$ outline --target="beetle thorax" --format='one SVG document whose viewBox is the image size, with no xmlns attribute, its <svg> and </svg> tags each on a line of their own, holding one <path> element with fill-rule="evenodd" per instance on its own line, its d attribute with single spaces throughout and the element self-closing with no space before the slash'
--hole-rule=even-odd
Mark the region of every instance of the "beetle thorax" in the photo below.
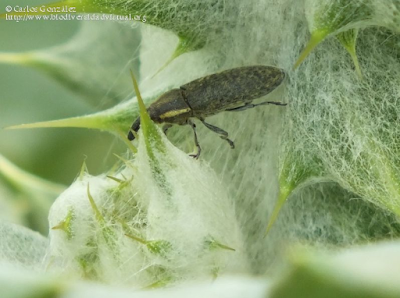
<svg viewBox="0 0 400 298">
<path fill-rule="evenodd" d="M 182 95 L 182 90 L 178 89 L 172 89 L 164 94 L 153 103 L 152 103 L 148 109 L 149 114 L 152 120 L 158 123 L 162 123 L 185 124 L 189 118 L 193 116 L 192 109 L 188 105 L 184 99 Z"/>
</svg>

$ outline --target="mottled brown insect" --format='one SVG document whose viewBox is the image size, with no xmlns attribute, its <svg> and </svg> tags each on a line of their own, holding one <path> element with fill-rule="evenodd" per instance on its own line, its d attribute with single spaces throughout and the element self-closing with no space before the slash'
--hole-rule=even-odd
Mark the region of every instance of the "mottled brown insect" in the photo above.
<svg viewBox="0 0 400 298">
<path fill-rule="evenodd" d="M 285 78 L 285 74 L 283 70 L 275 67 L 258 65 L 234 68 L 200 78 L 190 82 L 182 86 L 178 89 L 173 89 L 165 93 L 149 106 L 148 112 L 152 120 L 157 123 L 165 123 L 163 129 L 165 133 L 173 124 L 184 125 L 189 125 L 193 128 L 195 140 L 198 151 L 193 157 L 198 158 L 200 154 L 201 150 L 197 137 L 195 124 L 191 120 L 191 118 L 197 118 L 209 129 L 219 134 L 221 138 L 227 141 L 233 149 L 235 144 L 228 137 L 228 133 L 217 127 L 205 122 L 205 118 L 219 113 L 225 111 L 241 111 L 261 105 L 271 104 L 283 106 L 287 104 L 279 102 L 264 102 L 257 104 L 252 104 L 253 100 L 266 95 L 279 86 Z M 131 130 L 128 135 L 128 139 L 132 141 L 135 137 L 132 131 L 138 132 L 140 125 L 140 117 L 133 124 Z"/>
</svg>

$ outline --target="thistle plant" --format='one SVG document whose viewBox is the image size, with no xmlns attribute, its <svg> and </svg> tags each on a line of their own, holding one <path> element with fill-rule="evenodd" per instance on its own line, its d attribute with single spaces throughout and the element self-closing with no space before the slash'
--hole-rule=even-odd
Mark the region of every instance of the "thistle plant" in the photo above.
<svg viewBox="0 0 400 298">
<path fill-rule="evenodd" d="M 399 152 L 398 105 L 400 5 L 399 0 L 335 0 L 225 1 L 217 0 L 197 1 L 65 0 L 44 7 L 73 6 L 79 14 L 102 13 L 122 16 L 136 14 L 147 17 L 145 22 L 93 23 L 82 22 L 81 29 L 72 39 L 57 47 L 20 53 L 0 53 L 0 61 L 36 69 L 105 109 L 87 115 L 27 124 L 10 123 L 8 129 L 25 129 L 55 127 L 76 127 L 102 130 L 114 135 L 124 147 L 124 152 L 114 152 L 115 165 L 97 177 L 84 165 L 77 172 L 77 179 L 57 197 L 49 210 L 49 234 L 47 238 L 11 224 L 2 224 L 1 262 L 11 274 L 9 278 L 37 294 L 59 296 L 74 293 L 77 297 L 100 291 L 118 297 L 183 296 L 194 291 L 213 297 L 220 291 L 231 297 L 325 297 L 329 295 L 347 297 L 399 297 L 398 278 L 389 273 L 397 269 L 400 228 Z M 228 132 L 237 145 L 234 150 L 199 124 L 197 132 L 203 150 L 199 161 L 188 156 L 195 148 L 190 127 L 172 127 L 166 136 L 147 114 L 146 108 L 163 93 L 200 77 L 238 66 L 259 64 L 276 66 L 285 70 L 287 78 L 283 85 L 268 96 L 268 101 L 284 101 L 287 107 L 264 106 L 237 113 L 223 112 L 206 120 Z M 131 143 L 125 138 L 132 123 L 139 115 L 142 121 L 136 142 Z M 19 191 L 29 194 L 26 176 L 19 176 Z M 32 297 L 4 286 L 7 297 Z M 11 182 L 12 173 L 0 163 L 1 173 Z M 6 274 L 0 268 L 0 284 L 8 285 Z M 89 280 L 97 283 L 78 286 L 77 280 Z M 380 241 L 387 241 L 366 248 L 356 246 Z M 41 191 L 51 183 L 40 182 Z M 136 75 L 132 83 L 129 70 Z M 12 11 L 15 18 L 24 14 Z M 32 281 L 31 272 L 39 274 Z"/>
</svg>

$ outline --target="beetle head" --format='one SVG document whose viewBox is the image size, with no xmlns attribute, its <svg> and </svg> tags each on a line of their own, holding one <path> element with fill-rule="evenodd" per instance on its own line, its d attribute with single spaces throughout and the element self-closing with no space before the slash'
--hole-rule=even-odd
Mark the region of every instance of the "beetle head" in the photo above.
<svg viewBox="0 0 400 298">
<path fill-rule="evenodd" d="M 132 141 L 133 139 L 134 141 L 135 137 L 132 131 L 137 132 L 139 130 L 140 126 L 140 117 L 138 117 L 134 122 L 132 125 L 130 130 L 128 134 L 128 139 Z"/>
</svg>

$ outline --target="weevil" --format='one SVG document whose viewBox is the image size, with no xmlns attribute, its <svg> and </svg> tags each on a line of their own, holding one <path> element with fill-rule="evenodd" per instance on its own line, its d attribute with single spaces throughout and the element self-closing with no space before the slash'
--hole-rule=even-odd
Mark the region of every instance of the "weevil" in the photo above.
<svg viewBox="0 0 400 298">
<path fill-rule="evenodd" d="M 241 111 L 258 106 L 269 104 L 281 106 L 285 106 L 285 103 L 267 101 L 253 105 L 252 101 L 268 94 L 280 85 L 285 77 L 285 73 L 282 69 L 270 66 L 257 65 L 234 68 L 200 78 L 192 81 L 175 89 L 168 91 L 162 95 L 147 108 L 150 118 L 157 123 L 164 123 L 163 130 L 165 134 L 173 124 L 184 125 L 190 125 L 194 133 L 194 139 L 197 149 L 197 153 L 190 156 L 198 158 L 201 151 L 196 132 L 196 126 L 191 119 L 196 118 L 200 120 L 208 129 L 220 135 L 220 137 L 228 142 L 232 149 L 235 147 L 234 142 L 228 138 L 228 133 L 222 129 L 205 122 L 205 118 L 226 111 Z M 129 140 L 135 140 L 134 132 L 138 131 L 140 127 L 140 116 L 134 121 L 128 135 Z"/>
</svg>

